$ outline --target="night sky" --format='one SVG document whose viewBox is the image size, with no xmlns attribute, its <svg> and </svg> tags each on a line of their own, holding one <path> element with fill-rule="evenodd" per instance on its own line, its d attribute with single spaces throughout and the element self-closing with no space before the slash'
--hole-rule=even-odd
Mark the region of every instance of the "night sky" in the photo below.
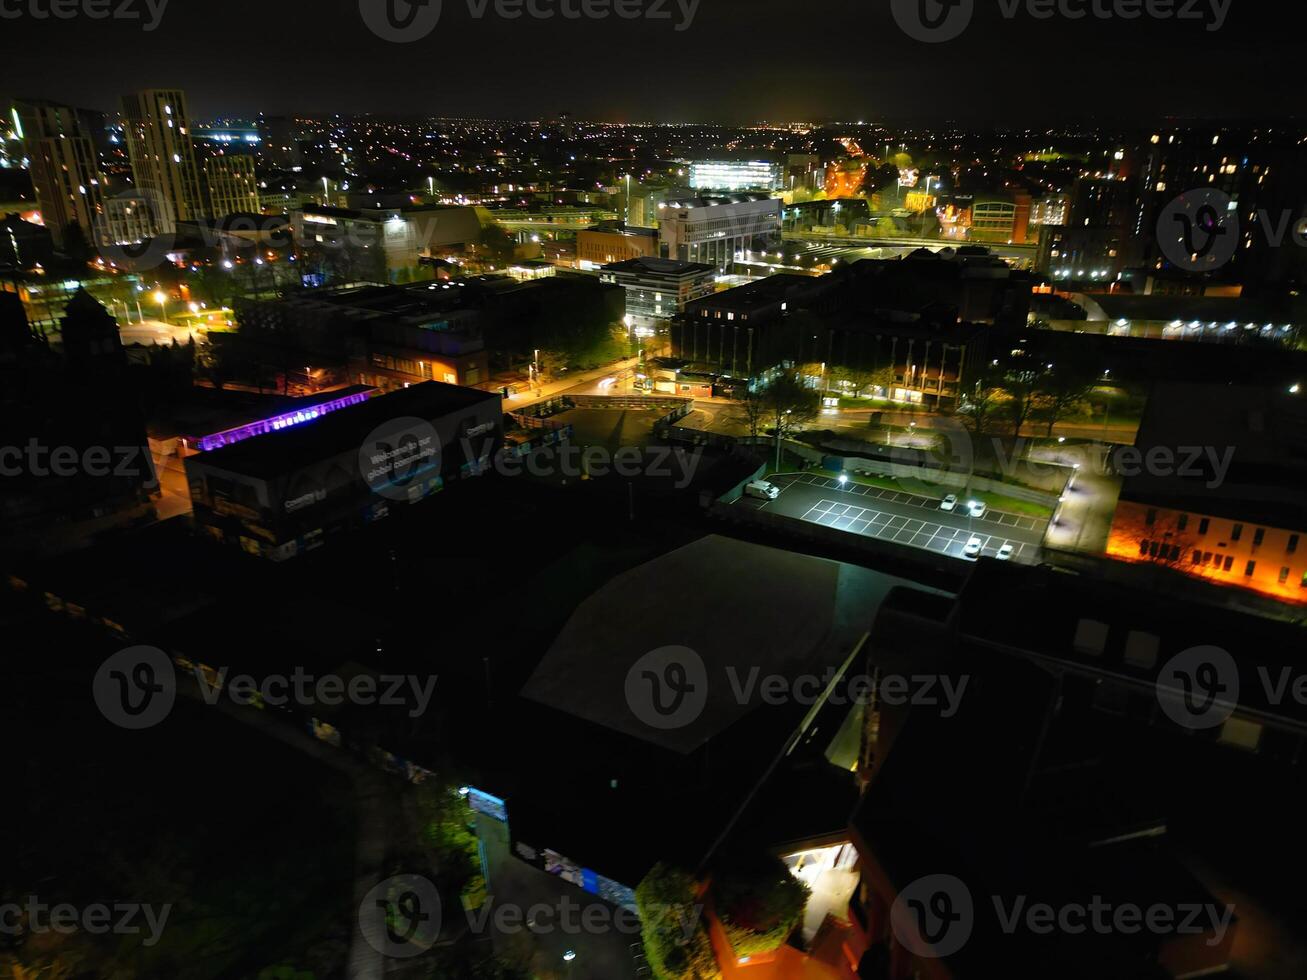
<svg viewBox="0 0 1307 980">
<path fill-rule="evenodd" d="M 1282 117 L 1302 110 L 1301 41 L 1307 21 L 1302 5 L 1281 0 L 1198 0 L 1193 8 L 1204 20 L 1036 20 L 1025 10 L 1005 20 L 999 6 L 1026 0 L 975 0 L 974 19 L 958 40 L 929 44 L 909 39 L 894 21 L 888 0 L 701 0 L 688 30 L 676 31 L 686 0 L 666 0 L 667 20 L 501 19 L 490 9 L 478 20 L 468 10 L 483 0 L 444 0 L 441 21 L 429 37 L 405 46 L 380 40 L 363 24 L 357 0 L 169 0 L 158 29 L 148 33 L 132 20 L 1 20 L 0 95 L 37 96 L 108 109 L 125 90 L 181 85 L 197 116 L 324 112 L 541 118 L 569 109 L 578 118 L 618 121 L 951 120 L 967 125 L 1145 122 L 1162 117 Z M 1213 4 L 1229 4 L 1221 30 L 1207 31 Z M 12 11 L 51 0 L 0 0 L 0 8 Z M 533 0 L 548 7 L 580 0 Z M 146 0 L 110 0 L 143 9 Z M 665 0 L 630 0 L 646 6 Z"/>
</svg>

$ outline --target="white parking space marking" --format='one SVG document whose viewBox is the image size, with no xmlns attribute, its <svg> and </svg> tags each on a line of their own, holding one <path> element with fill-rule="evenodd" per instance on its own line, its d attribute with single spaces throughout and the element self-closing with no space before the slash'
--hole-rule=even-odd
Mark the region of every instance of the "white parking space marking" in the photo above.
<svg viewBox="0 0 1307 980">
<path fill-rule="evenodd" d="M 963 558 L 965 547 L 972 535 L 966 530 L 919 520 L 911 519 L 828 500 L 822 500 L 804 513 L 803 520 L 856 534 L 861 534 Z M 982 543 L 981 555 L 994 557 L 1003 545 L 1010 543 L 1014 545 L 1013 559 L 1019 559 L 1033 548 L 1023 543 L 1011 542 L 1001 537 L 977 533 Z"/>
<path fill-rule="evenodd" d="M 837 481 L 812 474 L 793 474 L 772 478 L 781 486 L 797 483 L 894 502 L 933 511 L 939 511 L 939 499 L 900 491 L 860 484 L 841 485 Z M 1038 531 L 1043 522 L 1033 518 L 1001 511 L 987 510 L 986 514 L 976 520 L 1002 527 L 1012 527 L 1027 531 Z M 965 502 L 960 502 L 954 513 L 965 516 Z"/>
</svg>

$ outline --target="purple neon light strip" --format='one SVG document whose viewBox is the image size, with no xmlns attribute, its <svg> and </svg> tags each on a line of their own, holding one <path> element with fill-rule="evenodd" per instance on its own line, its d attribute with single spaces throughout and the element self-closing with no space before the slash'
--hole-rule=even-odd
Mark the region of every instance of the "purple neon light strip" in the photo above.
<svg viewBox="0 0 1307 980">
<path fill-rule="evenodd" d="M 201 451 L 206 452 L 275 431 L 279 431 L 312 421 L 339 409 L 362 403 L 370 398 L 372 392 L 359 392 L 303 409 L 284 413 L 229 430 L 203 437 L 198 442 L 198 447 Z"/>
</svg>

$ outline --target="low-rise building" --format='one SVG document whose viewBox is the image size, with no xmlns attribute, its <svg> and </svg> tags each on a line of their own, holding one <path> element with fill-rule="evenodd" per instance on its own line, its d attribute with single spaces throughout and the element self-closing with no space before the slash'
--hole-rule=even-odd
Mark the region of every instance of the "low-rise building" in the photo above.
<svg viewBox="0 0 1307 980">
<path fill-rule="evenodd" d="M 185 466 L 196 523 L 214 538 L 261 557 L 280 562 L 322 545 L 332 536 L 385 518 L 394 506 L 415 503 L 443 489 L 448 481 L 480 473 L 502 441 L 502 397 L 498 394 L 429 381 L 352 405 L 314 419 L 186 457 Z"/>
<path fill-rule="evenodd" d="M 308 206 L 289 212 L 306 282 L 312 285 L 367 281 L 385 284 L 406 281 L 415 274 L 421 257 L 431 257 L 432 249 L 480 241 L 483 231 L 482 212 L 475 208 L 438 206 L 354 209 Z"/>
<path fill-rule="evenodd" d="M 1307 400 L 1298 390 L 1245 386 L 1168 383 L 1155 385 L 1134 446 L 1115 451 L 1111 465 L 1124 480 L 1109 539 L 1108 555 L 1119 560 L 1156 564 L 1219 585 L 1247 589 L 1291 603 L 1307 603 Z"/>
<path fill-rule="evenodd" d="M 576 238 L 576 259 L 580 268 L 588 269 L 636 258 L 658 256 L 658 235 L 656 230 L 647 228 L 636 228 L 617 225 L 609 227 L 604 226 L 578 231 Z"/>
<path fill-rule="evenodd" d="M 678 261 L 652 257 L 641 257 L 603 266 L 600 271 L 601 281 L 622 286 L 625 292 L 627 316 L 634 325 L 655 326 L 655 321 L 666 321 L 681 313 L 689 303 L 712 292 L 715 278 L 715 268 L 709 264 Z"/>
<path fill-rule="evenodd" d="M 702 197 L 665 201 L 658 210 L 661 257 L 680 261 L 708 263 L 718 270 L 725 270 L 735 261 L 735 257 L 751 250 L 763 250 L 780 240 L 782 200 L 759 194 L 737 194 L 726 196 Z"/>
</svg>

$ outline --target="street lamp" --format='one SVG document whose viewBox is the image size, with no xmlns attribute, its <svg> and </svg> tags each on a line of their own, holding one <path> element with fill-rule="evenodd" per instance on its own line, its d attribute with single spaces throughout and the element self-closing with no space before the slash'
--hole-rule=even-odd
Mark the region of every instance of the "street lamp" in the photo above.
<svg viewBox="0 0 1307 980">
<path fill-rule="evenodd" d="M 849 479 L 847 474 L 841 473 L 838 478 L 841 490 L 845 490 Z"/>
<path fill-rule="evenodd" d="M 167 316 L 166 307 L 167 295 L 161 290 L 157 290 L 153 295 L 154 300 L 160 305 L 163 322 L 167 323 Z"/>
</svg>

